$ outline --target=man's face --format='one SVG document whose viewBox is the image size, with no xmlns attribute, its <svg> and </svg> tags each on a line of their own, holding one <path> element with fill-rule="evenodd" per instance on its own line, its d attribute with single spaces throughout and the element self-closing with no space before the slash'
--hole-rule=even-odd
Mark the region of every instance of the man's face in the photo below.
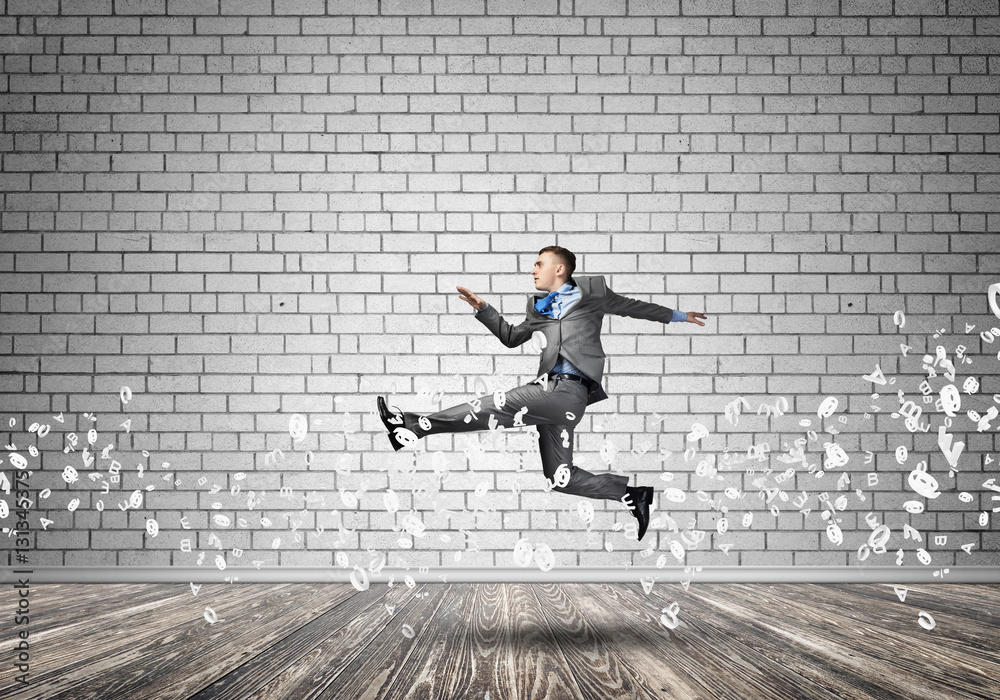
<svg viewBox="0 0 1000 700">
<path fill-rule="evenodd" d="M 564 284 L 565 280 L 558 277 L 565 274 L 565 265 L 559 261 L 557 257 L 552 253 L 547 251 L 538 256 L 533 267 L 533 276 L 535 280 L 535 287 L 539 290 L 545 290 L 551 292 L 556 290 Z"/>
</svg>

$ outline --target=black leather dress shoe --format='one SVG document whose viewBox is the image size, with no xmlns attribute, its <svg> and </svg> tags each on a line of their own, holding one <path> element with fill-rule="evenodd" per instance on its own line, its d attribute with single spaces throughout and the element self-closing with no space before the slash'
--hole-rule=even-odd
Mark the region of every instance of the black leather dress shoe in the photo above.
<svg viewBox="0 0 1000 700">
<path fill-rule="evenodd" d="M 390 411 L 383 396 L 377 396 L 377 406 L 380 417 L 388 432 L 388 437 L 391 444 L 395 451 L 399 451 L 404 445 L 396 438 L 394 431 L 396 427 L 404 427 L 403 418 L 401 414 Z"/>
<path fill-rule="evenodd" d="M 645 534 L 649 523 L 649 507 L 652 503 L 654 490 L 653 487 L 637 487 L 627 489 L 634 505 L 630 508 L 630 512 L 637 518 L 639 524 L 637 540 L 641 541 Z"/>
</svg>

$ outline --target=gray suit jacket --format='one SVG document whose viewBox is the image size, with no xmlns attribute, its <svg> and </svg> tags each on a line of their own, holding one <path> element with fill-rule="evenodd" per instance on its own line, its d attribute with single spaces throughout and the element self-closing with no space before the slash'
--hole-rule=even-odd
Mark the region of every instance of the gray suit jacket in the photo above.
<svg viewBox="0 0 1000 700">
<path fill-rule="evenodd" d="M 546 296 L 547 292 L 537 292 L 528 298 L 526 320 L 514 327 L 506 321 L 492 304 L 474 315 L 506 346 L 512 348 L 529 341 L 534 331 L 541 331 L 546 337 L 546 347 L 542 350 L 538 377 L 554 369 L 560 354 L 594 381 L 588 399 L 587 405 L 609 398 L 601 386 L 606 357 L 599 339 L 604 313 L 667 323 L 671 322 L 674 310 L 660 305 L 620 296 L 609 289 L 603 276 L 582 276 L 573 278 L 581 293 L 581 297 L 561 319 L 555 319 L 541 314 L 533 307 L 537 300 Z"/>
</svg>

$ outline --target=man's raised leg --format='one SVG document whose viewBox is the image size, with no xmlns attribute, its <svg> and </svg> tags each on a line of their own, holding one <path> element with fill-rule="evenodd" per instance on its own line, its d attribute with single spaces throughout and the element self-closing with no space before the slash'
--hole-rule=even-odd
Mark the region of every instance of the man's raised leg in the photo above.
<svg viewBox="0 0 1000 700">
<path fill-rule="evenodd" d="M 530 383 L 512 389 L 505 393 L 503 406 L 497 406 L 492 394 L 460 403 L 425 416 L 426 422 L 430 426 L 426 429 L 420 425 L 420 414 L 413 412 L 402 412 L 404 422 L 403 426 L 414 433 L 418 438 L 441 433 L 478 431 L 491 429 L 491 415 L 496 423 L 505 428 L 518 427 L 518 425 L 533 425 L 547 418 L 547 413 L 538 409 L 548 404 L 546 392 L 542 386 L 536 383 Z M 478 410 L 473 406 L 478 401 Z"/>
</svg>

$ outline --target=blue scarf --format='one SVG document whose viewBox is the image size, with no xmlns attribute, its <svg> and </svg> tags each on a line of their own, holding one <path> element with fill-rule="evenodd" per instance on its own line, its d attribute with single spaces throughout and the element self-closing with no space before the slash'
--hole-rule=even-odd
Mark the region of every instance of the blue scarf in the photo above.
<svg viewBox="0 0 1000 700">
<path fill-rule="evenodd" d="M 549 311 L 555 298 L 560 293 L 557 291 L 553 291 L 543 298 L 539 299 L 535 304 L 535 308 L 540 314 L 549 315 Z"/>
<path fill-rule="evenodd" d="M 537 300 L 535 304 L 535 308 L 540 314 L 549 316 L 554 318 L 551 308 L 555 300 L 559 294 L 570 294 L 574 292 L 578 293 L 578 289 L 568 282 L 559 289 L 550 293 L 546 296 Z"/>
</svg>

